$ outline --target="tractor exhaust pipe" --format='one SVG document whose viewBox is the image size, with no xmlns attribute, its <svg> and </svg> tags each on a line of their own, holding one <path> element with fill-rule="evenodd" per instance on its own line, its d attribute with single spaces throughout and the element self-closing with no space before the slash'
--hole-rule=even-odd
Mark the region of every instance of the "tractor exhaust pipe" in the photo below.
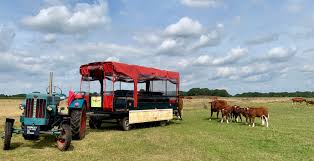
<svg viewBox="0 0 314 161">
<path fill-rule="evenodd" d="M 49 79 L 49 85 L 48 89 L 49 87 L 48 93 L 51 97 L 52 96 L 53 84 L 53 72 L 50 72 Z"/>
</svg>

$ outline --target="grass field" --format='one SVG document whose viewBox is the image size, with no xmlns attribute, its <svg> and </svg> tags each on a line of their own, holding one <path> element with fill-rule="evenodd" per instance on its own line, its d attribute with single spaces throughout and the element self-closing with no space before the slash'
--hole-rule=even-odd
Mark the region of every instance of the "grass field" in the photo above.
<svg viewBox="0 0 314 161">
<path fill-rule="evenodd" d="M 208 120 L 209 107 L 208 103 L 209 99 L 201 98 L 200 99 L 184 100 L 184 109 L 183 121 L 174 121 L 169 125 L 165 127 L 139 127 L 127 132 L 121 131 L 114 125 L 104 125 L 103 130 L 93 130 L 89 129 L 85 139 L 81 141 L 73 141 L 70 150 L 66 152 L 60 152 L 55 146 L 54 138 L 50 136 L 45 136 L 36 142 L 26 141 L 19 135 L 14 135 L 12 142 L 12 149 L 8 151 L 3 151 L 1 142 L 0 160 L 96 160 L 163 160 L 184 160 L 188 161 L 193 160 L 263 160 L 314 160 L 314 106 L 298 105 L 292 105 L 288 98 L 225 98 L 232 104 L 236 104 L 244 106 L 254 106 L 261 105 L 269 107 L 270 111 L 270 127 L 266 128 L 260 125 L 261 121 L 257 118 L 257 126 L 254 128 L 248 126 L 243 123 L 237 123 L 221 124 L 218 119 Z M 17 119 L 21 111 L 17 107 L 19 101 L 11 100 L 0 100 L 0 127 L 2 135 L 5 116 L 13 116 Z M 19 126 L 16 122 L 15 126 Z"/>
</svg>

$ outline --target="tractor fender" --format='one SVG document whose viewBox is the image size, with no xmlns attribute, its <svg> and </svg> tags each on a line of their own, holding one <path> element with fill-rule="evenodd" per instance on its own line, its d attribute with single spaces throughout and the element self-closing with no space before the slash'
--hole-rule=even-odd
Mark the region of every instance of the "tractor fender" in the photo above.
<svg viewBox="0 0 314 161">
<path fill-rule="evenodd" d="M 10 118 L 6 118 L 6 122 L 10 122 L 10 123 L 14 124 L 15 120 L 16 119 Z"/>
<path fill-rule="evenodd" d="M 74 100 L 70 103 L 69 108 L 70 109 L 82 109 L 84 107 L 85 101 L 84 99 L 77 99 L 75 100 Z"/>
</svg>

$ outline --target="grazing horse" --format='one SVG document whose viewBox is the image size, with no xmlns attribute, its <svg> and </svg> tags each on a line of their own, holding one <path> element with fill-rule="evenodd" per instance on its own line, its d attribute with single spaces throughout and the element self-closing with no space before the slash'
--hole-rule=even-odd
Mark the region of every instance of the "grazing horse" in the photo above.
<svg viewBox="0 0 314 161">
<path fill-rule="evenodd" d="M 234 118 L 234 121 L 237 122 L 238 122 L 238 119 L 239 117 L 242 123 L 241 110 L 240 106 L 234 105 L 233 107 L 232 105 L 231 119 Z"/>
<path fill-rule="evenodd" d="M 250 123 L 249 126 L 251 126 L 251 123 L 253 128 L 255 125 L 255 117 L 260 117 L 262 121 L 262 125 L 264 125 L 266 122 L 266 127 L 268 127 L 269 123 L 268 124 L 269 117 L 268 108 L 264 107 L 259 107 L 255 108 L 246 108 L 247 113 L 249 118 Z"/>
<path fill-rule="evenodd" d="M 291 99 L 293 103 L 299 103 L 306 102 L 306 99 L 297 97 L 295 98 L 293 98 Z"/>
<path fill-rule="evenodd" d="M 246 124 L 248 124 L 248 120 L 249 118 L 248 113 L 249 115 L 247 108 L 240 108 L 239 110 L 241 115 L 246 118 Z M 241 121 L 242 121 L 242 120 L 241 119 Z"/>
<path fill-rule="evenodd" d="M 229 119 L 233 119 L 231 117 L 232 114 L 231 114 L 233 110 L 234 106 L 226 105 L 221 111 L 222 113 L 222 117 L 221 122 L 222 124 L 225 120 L 228 124 L 229 123 Z"/>
<path fill-rule="evenodd" d="M 217 119 L 219 114 L 219 113 L 226 105 L 227 107 L 227 101 L 223 100 L 213 100 L 212 102 L 208 102 L 211 104 L 211 112 L 210 110 L 211 114 L 209 120 L 211 120 L 213 113 L 213 112 L 217 112 Z"/>
</svg>

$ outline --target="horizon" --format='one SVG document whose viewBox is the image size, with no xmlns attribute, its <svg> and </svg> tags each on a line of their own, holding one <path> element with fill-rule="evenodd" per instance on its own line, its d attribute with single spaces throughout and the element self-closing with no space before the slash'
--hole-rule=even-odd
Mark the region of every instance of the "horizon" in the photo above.
<svg viewBox="0 0 314 161">
<path fill-rule="evenodd" d="M 79 90 L 80 81 L 79 66 L 93 61 L 115 61 L 181 72 L 181 89 L 186 91 L 192 88 L 225 89 L 232 95 L 253 91 L 263 93 L 283 91 L 285 92 L 314 91 L 313 83 L 314 69 L 313 61 L 314 17 L 312 10 L 313 2 L 309 0 L 294 0 L 282 1 L 260 0 L 236 1 L 218 0 L 177 0 L 149 1 L 139 0 L 135 1 L 121 0 L 49 0 L 29 2 L 29 1 L 3 1 L 0 7 L 0 53 L 2 57 L 0 61 L 0 94 L 12 95 L 16 93 L 29 93 L 35 91 L 44 91 L 48 84 L 49 71 L 53 71 L 55 75 L 54 82 L 67 92 L 72 89 Z"/>
</svg>

